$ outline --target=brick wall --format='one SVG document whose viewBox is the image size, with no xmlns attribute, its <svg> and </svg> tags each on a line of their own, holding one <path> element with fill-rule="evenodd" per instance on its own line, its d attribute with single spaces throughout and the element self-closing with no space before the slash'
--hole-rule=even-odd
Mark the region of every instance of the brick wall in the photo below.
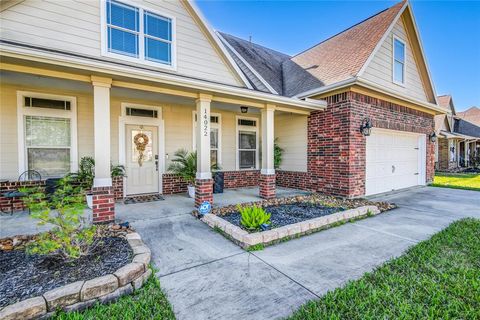
<svg viewBox="0 0 480 320">
<path fill-rule="evenodd" d="M 448 139 L 440 138 L 437 139 L 438 147 L 438 158 L 437 169 L 442 170 L 448 169 L 449 165 L 449 153 Z"/>
<path fill-rule="evenodd" d="M 211 203 L 209 204 L 213 204 L 213 179 L 196 179 L 195 184 L 195 207 L 197 208 L 205 201 L 207 201 Z"/>
<path fill-rule="evenodd" d="M 115 220 L 115 203 L 114 192 L 113 187 L 92 187 L 93 199 L 93 205 L 92 209 L 93 213 L 93 223 L 107 223 L 111 222 Z"/>
<path fill-rule="evenodd" d="M 113 177 L 112 180 L 112 182 L 114 197 L 115 200 L 122 200 L 123 198 L 124 178 L 122 177 Z"/>
<path fill-rule="evenodd" d="M 187 183 L 180 177 L 174 174 L 172 174 L 166 173 L 168 174 L 163 174 L 162 178 L 163 182 L 162 186 L 163 192 L 164 195 L 187 192 Z"/>
<path fill-rule="evenodd" d="M 359 131 L 362 120 L 367 116 L 371 119 L 374 127 L 402 131 L 429 134 L 434 130 L 433 115 L 368 96 L 352 92 L 346 92 L 325 98 L 328 104 L 327 109 L 323 112 L 314 112 L 309 116 L 308 127 L 308 171 L 310 175 L 310 188 L 323 193 L 350 197 L 361 196 L 365 193 L 366 138 Z M 432 181 L 434 173 L 434 144 L 427 139 L 427 170 L 426 174 L 428 182 Z"/>
<path fill-rule="evenodd" d="M 259 185 L 259 178 L 260 170 L 242 170 L 238 171 L 224 171 L 224 188 L 234 188 L 251 187 Z"/>
<path fill-rule="evenodd" d="M 275 198 L 276 192 L 276 183 L 275 174 L 260 174 L 259 179 L 259 194 L 261 198 L 266 199 L 270 199 Z"/>
<path fill-rule="evenodd" d="M 310 180 L 310 173 L 306 172 L 292 171 L 276 170 L 276 185 L 281 187 L 297 189 L 304 190 L 310 190 L 311 185 Z"/>
<path fill-rule="evenodd" d="M 3 196 L 3 194 L 12 191 L 16 191 L 20 188 L 25 187 L 45 187 L 45 181 L 28 181 L 20 182 L 16 181 L 8 182 L 4 182 L 0 183 L 0 210 L 8 212 L 11 208 L 13 201 L 13 210 L 23 210 L 24 206 L 21 198 L 7 198 Z"/>
</svg>

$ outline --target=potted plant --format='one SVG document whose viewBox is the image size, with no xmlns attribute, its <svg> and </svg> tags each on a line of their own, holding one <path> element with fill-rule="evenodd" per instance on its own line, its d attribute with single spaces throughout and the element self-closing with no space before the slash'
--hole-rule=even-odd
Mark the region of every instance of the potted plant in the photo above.
<svg viewBox="0 0 480 320">
<path fill-rule="evenodd" d="M 195 180 L 197 169 L 197 152 L 189 152 L 184 149 L 180 149 L 174 153 L 174 157 L 171 164 L 169 165 L 168 170 L 175 174 L 179 176 L 186 182 L 187 182 L 188 194 L 191 198 L 195 198 Z M 214 163 L 211 167 L 211 170 L 218 170 L 220 167 Z"/>
</svg>

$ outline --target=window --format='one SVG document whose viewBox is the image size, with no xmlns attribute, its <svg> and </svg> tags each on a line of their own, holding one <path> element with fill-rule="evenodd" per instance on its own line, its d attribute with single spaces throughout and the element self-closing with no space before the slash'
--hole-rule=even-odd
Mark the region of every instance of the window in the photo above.
<svg viewBox="0 0 480 320">
<path fill-rule="evenodd" d="M 106 36 L 104 37 L 106 41 L 105 50 L 105 54 L 132 60 L 137 62 L 140 61 L 149 64 L 168 66 L 174 67 L 174 48 L 173 44 L 174 26 L 174 21 L 173 19 L 136 6 L 113 0 L 106 0 L 105 5 L 105 15 L 104 19 Z"/>
<path fill-rule="evenodd" d="M 50 95 L 22 92 L 18 92 L 18 99 L 19 103 L 18 110 L 19 150 L 19 174 L 27 170 L 36 170 L 41 174 L 42 178 L 61 177 L 70 172 L 77 170 L 76 165 L 77 154 L 76 147 L 76 117 L 75 98 L 69 97 L 54 97 Z"/>
<path fill-rule="evenodd" d="M 393 40 L 393 82 L 399 84 L 405 84 L 405 43 L 399 39 L 394 37 Z"/>
<path fill-rule="evenodd" d="M 211 164 L 214 165 L 214 164 L 219 165 L 221 164 L 221 115 L 219 114 L 212 113 L 210 117 L 210 156 Z M 193 113 L 193 149 L 196 150 L 196 129 L 197 115 L 195 111 Z"/>
<path fill-rule="evenodd" d="M 145 117 L 150 118 L 158 118 L 158 112 L 157 110 L 147 109 L 136 108 L 130 107 L 126 107 L 125 112 L 127 116 Z"/>
<path fill-rule="evenodd" d="M 237 157 L 238 169 L 256 169 L 258 160 L 258 135 L 257 120 L 249 118 L 238 118 L 237 123 L 237 134 L 238 138 L 237 145 Z"/>
</svg>

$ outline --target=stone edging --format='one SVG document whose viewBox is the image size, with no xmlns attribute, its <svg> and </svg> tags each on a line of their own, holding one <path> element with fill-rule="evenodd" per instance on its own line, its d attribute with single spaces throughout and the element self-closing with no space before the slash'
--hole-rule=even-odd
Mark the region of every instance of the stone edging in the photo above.
<svg viewBox="0 0 480 320">
<path fill-rule="evenodd" d="M 112 274 L 94 278 L 86 281 L 78 281 L 49 291 L 40 296 L 27 299 L 7 306 L 0 310 L 0 319 L 4 320 L 46 318 L 54 314 L 57 309 L 62 309 L 67 312 L 82 310 L 91 306 L 97 302 L 104 303 L 111 302 L 126 294 L 131 294 L 134 290 L 138 290 L 145 283 L 152 273 L 149 265 L 151 258 L 151 251 L 143 242 L 139 234 L 134 232 L 126 235 L 126 238 L 133 252 L 134 256 L 132 262 L 120 268 Z"/>
<path fill-rule="evenodd" d="M 380 211 L 377 206 L 364 206 L 351 209 L 320 217 L 288 225 L 262 232 L 249 233 L 216 215 L 212 214 L 207 214 L 200 219 L 213 228 L 216 227 L 220 229 L 243 248 L 247 248 L 259 244 L 267 244 L 289 237 L 305 234 L 323 228 L 327 227 L 338 222 L 342 222 L 368 215 L 369 210 L 372 215 L 378 215 Z"/>
</svg>

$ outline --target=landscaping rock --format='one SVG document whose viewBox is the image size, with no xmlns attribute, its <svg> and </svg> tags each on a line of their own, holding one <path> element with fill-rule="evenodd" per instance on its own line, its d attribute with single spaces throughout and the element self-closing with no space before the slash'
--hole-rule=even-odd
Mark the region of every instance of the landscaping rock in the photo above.
<svg viewBox="0 0 480 320">
<path fill-rule="evenodd" d="M 262 232 L 262 235 L 263 243 L 268 243 L 274 241 L 278 239 L 278 232 L 275 230 L 270 230 L 268 231 Z"/>
<path fill-rule="evenodd" d="M 149 279 L 152 274 L 152 270 L 151 269 L 147 269 L 147 271 L 142 275 L 133 281 L 132 283 L 134 290 L 137 290 L 141 288 L 145 282 Z"/>
<path fill-rule="evenodd" d="M 80 292 L 85 281 L 79 281 L 51 290 L 47 292 L 43 295 L 47 303 L 48 310 L 53 311 L 58 308 L 62 308 L 62 307 L 76 303 L 80 301 Z"/>
<path fill-rule="evenodd" d="M 129 282 L 128 284 L 124 286 L 119 288 L 113 292 L 104 296 L 98 298 L 99 302 L 103 303 L 107 303 L 115 301 L 119 298 L 124 295 L 130 294 L 133 292 L 133 288 L 131 284 Z"/>
<path fill-rule="evenodd" d="M 151 251 L 147 246 L 143 245 L 139 245 L 141 246 L 133 246 L 132 248 L 134 256 L 135 255 L 141 254 L 144 253 L 150 253 L 151 255 Z"/>
<path fill-rule="evenodd" d="M 134 257 L 132 262 L 136 263 L 140 263 L 143 264 L 145 269 L 147 269 L 149 264 L 150 264 L 151 258 L 151 254 L 149 253 L 141 253 L 143 254 L 139 254 Z"/>
<path fill-rule="evenodd" d="M 130 263 L 126 265 L 117 270 L 114 274 L 118 279 L 118 282 L 120 287 L 124 286 L 129 283 L 144 273 L 145 269 L 144 264 L 140 263 Z"/>
<path fill-rule="evenodd" d="M 144 244 L 139 234 L 135 232 L 136 233 L 131 233 L 126 235 L 126 238 L 131 247 L 135 246 L 139 246 Z"/>
<path fill-rule="evenodd" d="M 36 297 L 21 301 L 6 307 L 0 311 L 0 319 L 5 320 L 31 319 L 37 318 L 47 313 L 47 306 L 44 297 Z"/>
<path fill-rule="evenodd" d="M 116 276 L 112 274 L 92 279 L 85 282 L 81 291 L 80 296 L 81 300 L 84 301 L 90 300 L 107 294 L 112 292 L 118 288 L 118 280 Z"/>
<path fill-rule="evenodd" d="M 69 312 L 80 311 L 90 307 L 95 304 L 98 300 L 96 299 L 90 299 L 92 300 L 83 301 L 67 306 L 62 309 L 66 312 Z"/>
</svg>

